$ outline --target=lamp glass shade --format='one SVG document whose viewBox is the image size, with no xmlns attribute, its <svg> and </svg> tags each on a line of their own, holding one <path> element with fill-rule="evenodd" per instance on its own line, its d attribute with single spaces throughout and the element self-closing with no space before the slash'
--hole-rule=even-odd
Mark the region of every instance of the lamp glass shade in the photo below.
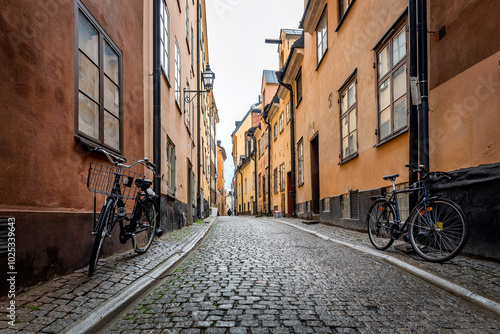
<svg viewBox="0 0 500 334">
<path fill-rule="evenodd" d="M 207 90 L 212 90 L 215 77 L 215 76 L 214 72 L 211 71 L 210 66 L 208 63 L 206 69 L 202 74 L 202 78 L 204 85 Z"/>
</svg>

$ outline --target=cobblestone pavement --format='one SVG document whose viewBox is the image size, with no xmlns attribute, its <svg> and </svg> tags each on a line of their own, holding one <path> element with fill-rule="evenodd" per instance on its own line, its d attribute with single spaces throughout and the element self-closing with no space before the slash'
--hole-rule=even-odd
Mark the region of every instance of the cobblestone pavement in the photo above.
<svg viewBox="0 0 500 334">
<path fill-rule="evenodd" d="M 205 233 L 211 224 L 201 223 L 195 223 L 190 226 L 167 234 L 159 240 L 155 240 L 146 254 L 136 254 L 133 250 L 118 254 L 99 261 L 94 277 L 88 278 L 88 267 L 77 270 L 73 273 L 30 288 L 25 292 L 18 294 L 15 299 L 16 305 L 16 320 L 15 327 L 10 326 L 7 321 L 7 307 L 9 302 L 6 298 L 0 299 L 0 334 L 21 332 L 44 333 L 59 333 L 126 288 L 135 281 L 149 272 L 167 259 L 178 254 L 183 247 L 199 235 Z M 213 217 L 207 220 L 214 221 Z"/>
<path fill-rule="evenodd" d="M 467 289 L 492 300 L 500 303 L 500 263 L 473 258 L 461 255 L 445 263 L 431 263 L 424 260 L 415 253 L 411 254 L 404 253 L 394 246 L 401 245 L 405 245 L 408 243 L 402 242 L 397 242 L 385 252 L 396 258 L 433 274 L 444 278 Z M 304 224 L 303 220 L 297 219 L 282 218 L 278 220 L 313 231 L 318 232 L 332 238 L 354 244 L 366 245 L 368 247 L 374 249 L 366 232 L 359 232 L 324 224 Z"/>
<path fill-rule="evenodd" d="M 158 287 L 107 329 L 107 333 L 296 333 L 499 333 L 500 319 L 496 314 L 486 312 L 435 288 L 366 254 L 351 250 L 289 226 L 272 221 L 247 217 L 222 217 L 216 223 L 198 250 L 182 264 Z"/>
</svg>

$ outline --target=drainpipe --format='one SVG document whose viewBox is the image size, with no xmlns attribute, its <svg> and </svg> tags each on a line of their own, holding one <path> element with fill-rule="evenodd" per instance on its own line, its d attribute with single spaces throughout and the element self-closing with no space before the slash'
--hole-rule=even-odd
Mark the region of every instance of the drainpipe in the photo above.
<svg viewBox="0 0 500 334">
<path fill-rule="evenodd" d="M 427 32 L 427 15 L 426 11 L 427 7 L 427 0 L 417 0 L 417 28 L 418 36 L 417 40 L 418 46 L 418 71 L 421 102 L 419 108 L 419 146 L 420 164 L 424 165 L 429 171 L 429 140 L 428 117 L 428 113 L 429 109 L 428 104 L 428 75 Z"/>
<path fill-rule="evenodd" d="M 162 167 L 161 158 L 161 85 L 160 52 L 160 10 L 161 0 L 154 0 L 153 5 L 153 84 L 153 160 L 156 167 L 156 171 L 157 173 L 154 178 L 154 190 L 157 195 L 157 207 L 161 218 L 161 207 L 160 203 L 161 191 L 161 165 Z"/>
<path fill-rule="evenodd" d="M 269 122 L 267 116 L 269 115 L 267 114 L 269 110 L 265 111 L 264 112 L 265 116 L 264 117 L 264 121 L 268 126 L 269 131 L 268 134 L 268 168 L 269 174 L 267 175 L 268 191 L 268 211 L 267 215 L 269 216 L 273 215 L 271 213 L 271 189 L 270 176 L 272 172 L 271 169 L 271 134 L 272 130 Z M 269 104 L 269 108 L 270 110 L 270 106 Z"/>
<path fill-rule="evenodd" d="M 257 194 L 257 156 L 256 147 L 257 141 L 256 143 L 256 138 L 253 133 L 251 133 L 247 131 L 246 134 L 252 138 L 253 146 L 253 151 L 251 154 L 251 158 L 253 158 L 254 162 L 254 190 L 255 206 L 253 214 L 256 215 L 258 214 L 257 207 L 257 201 L 258 203 Z"/>
<path fill-rule="evenodd" d="M 198 219 L 201 218 L 201 207 L 203 202 L 201 198 L 201 164 L 200 166 L 201 158 L 201 149 L 200 144 L 201 126 L 200 122 L 201 116 L 201 95 L 199 92 L 197 95 L 197 203 L 196 210 Z M 201 1 L 197 0 L 197 44 L 197 74 L 196 72 L 197 79 L 197 92 L 201 91 L 201 84 L 200 75 L 201 71 L 200 56 L 200 35 L 201 31 L 200 24 L 200 2 Z"/>
<path fill-rule="evenodd" d="M 416 0 L 409 0 L 409 51 L 409 67 L 410 85 L 411 91 L 419 88 L 416 87 L 418 71 L 417 66 L 417 47 L 416 12 Z M 410 94 L 409 125 L 409 164 L 414 166 L 418 165 L 418 152 L 419 148 L 418 125 L 418 112 L 417 108 L 418 102 L 418 92 L 414 92 L 417 94 Z M 414 192 L 409 194 L 409 210 L 411 211 L 417 203 L 418 194 Z M 418 173 L 413 171 L 413 168 L 409 168 L 409 184 L 411 185 L 418 181 Z"/>
<path fill-rule="evenodd" d="M 296 210 L 296 185 L 295 172 L 296 174 L 295 165 L 295 144 L 294 121 L 294 105 L 293 101 L 294 97 L 292 85 L 287 84 L 282 81 L 281 72 L 277 72 L 278 82 L 282 86 L 290 92 L 290 103 L 291 107 L 290 114 L 290 141 L 291 163 L 291 184 L 292 206 L 292 217 L 297 217 Z"/>
</svg>

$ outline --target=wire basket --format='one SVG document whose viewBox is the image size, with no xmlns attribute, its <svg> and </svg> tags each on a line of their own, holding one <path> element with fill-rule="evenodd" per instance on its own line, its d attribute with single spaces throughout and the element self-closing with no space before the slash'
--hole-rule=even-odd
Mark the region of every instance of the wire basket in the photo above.
<svg viewBox="0 0 500 334">
<path fill-rule="evenodd" d="M 114 166 L 95 163 L 90 163 L 87 185 L 88 189 L 93 192 L 106 195 L 114 195 L 126 199 L 134 199 L 137 193 L 135 189 L 136 187 L 134 181 L 138 178 L 143 178 L 146 177 L 142 174 L 134 172 Z M 132 187 L 135 191 L 132 192 Z"/>
</svg>

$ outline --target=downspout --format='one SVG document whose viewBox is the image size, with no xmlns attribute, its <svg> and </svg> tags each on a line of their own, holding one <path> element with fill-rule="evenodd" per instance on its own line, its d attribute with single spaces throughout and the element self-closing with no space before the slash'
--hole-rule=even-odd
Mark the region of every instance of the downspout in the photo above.
<svg viewBox="0 0 500 334">
<path fill-rule="evenodd" d="M 269 174 L 265 176 L 267 177 L 268 188 L 268 210 L 267 215 L 271 217 L 271 185 L 270 181 L 271 169 L 271 131 L 270 125 L 267 118 L 268 114 L 267 115 L 268 110 L 264 111 L 266 116 L 264 117 L 264 121 L 267 125 L 269 130 L 268 135 L 268 170 Z"/>
<path fill-rule="evenodd" d="M 253 154 L 254 162 L 254 175 L 255 173 L 254 180 L 254 190 L 255 202 L 254 215 L 258 215 L 258 209 L 257 186 L 257 176 L 258 178 L 257 171 L 257 146 L 256 148 L 257 143 L 256 138 L 253 134 L 252 136 L 254 144 L 254 150 Z"/>
<path fill-rule="evenodd" d="M 428 50 L 427 45 L 427 0 L 417 0 L 417 25 L 418 37 L 417 41 L 418 45 L 418 71 L 421 102 L 419 108 L 419 146 L 420 164 L 425 166 L 427 170 L 430 170 L 429 161 L 429 132 L 428 123 L 429 125 L 428 114 L 429 109 L 428 102 L 428 63 L 427 54 Z"/>
<path fill-rule="evenodd" d="M 200 198 L 201 194 L 201 149 L 200 144 L 201 126 L 200 122 L 201 116 L 201 95 L 199 92 L 197 95 L 197 204 L 196 208 L 197 214 L 198 219 L 201 218 L 201 213 L 202 199 Z M 201 91 L 201 84 L 200 75 L 201 71 L 200 56 L 200 35 L 201 31 L 200 24 L 200 2 L 201 1 L 197 0 L 197 59 L 197 92 Z"/>
<path fill-rule="evenodd" d="M 418 133 L 418 112 L 417 108 L 418 102 L 417 81 L 418 70 L 417 53 L 416 5 L 416 0 L 409 0 L 409 49 L 409 64 L 410 90 L 412 94 L 410 94 L 409 119 L 409 164 L 413 166 L 418 165 L 419 136 Z M 414 192 L 409 194 L 409 210 L 411 211 L 417 203 L 418 194 Z M 418 173 L 414 172 L 413 168 L 409 168 L 409 184 L 411 185 L 418 181 Z"/>
<path fill-rule="evenodd" d="M 290 92 L 290 103 L 291 107 L 290 114 L 290 141 L 291 163 L 291 184 L 292 206 L 292 217 L 296 217 L 296 183 L 295 174 L 296 173 L 295 166 L 295 144 L 294 121 L 294 102 L 293 104 L 294 98 L 293 89 L 291 85 L 287 84 L 282 81 L 281 74 L 277 74 L 279 84 L 281 85 Z"/>
<path fill-rule="evenodd" d="M 156 167 L 156 174 L 154 177 L 154 191 L 157 195 L 157 209 L 158 207 L 161 222 L 161 207 L 160 203 L 161 191 L 161 165 L 162 167 L 161 158 L 161 91 L 160 46 L 160 22 L 161 0 L 154 0 L 153 5 L 153 84 L 153 160 Z"/>
</svg>

